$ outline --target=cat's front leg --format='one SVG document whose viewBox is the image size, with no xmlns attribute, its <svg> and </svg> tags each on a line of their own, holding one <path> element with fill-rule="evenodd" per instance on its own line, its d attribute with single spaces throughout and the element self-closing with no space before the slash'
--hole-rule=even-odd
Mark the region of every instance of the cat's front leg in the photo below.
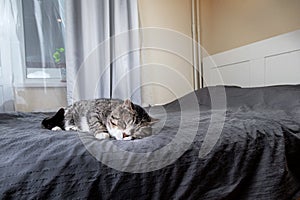
<svg viewBox="0 0 300 200">
<path fill-rule="evenodd" d="M 110 134 L 106 131 L 106 128 L 102 126 L 98 126 L 98 129 L 95 129 L 95 127 L 93 128 L 92 126 L 91 129 L 94 134 L 95 138 L 100 139 L 100 140 L 110 138 Z"/>
<path fill-rule="evenodd" d="M 107 130 L 105 125 L 100 121 L 99 116 L 95 113 L 91 115 L 87 118 L 87 120 L 89 125 L 90 131 L 94 134 L 95 138 L 102 140 L 102 139 L 106 139 L 110 137 L 110 135 Z"/>
<path fill-rule="evenodd" d="M 99 139 L 100 140 L 109 138 L 111 136 L 109 134 L 105 132 L 100 132 L 102 133 L 95 133 L 95 138 Z"/>
<path fill-rule="evenodd" d="M 99 126 L 97 130 L 96 130 L 92 128 L 90 129 L 93 131 L 95 138 L 99 139 L 100 140 L 110 138 L 110 135 L 107 131 L 106 133 L 106 128 L 101 126 L 100 127 Z"/>
</svg>

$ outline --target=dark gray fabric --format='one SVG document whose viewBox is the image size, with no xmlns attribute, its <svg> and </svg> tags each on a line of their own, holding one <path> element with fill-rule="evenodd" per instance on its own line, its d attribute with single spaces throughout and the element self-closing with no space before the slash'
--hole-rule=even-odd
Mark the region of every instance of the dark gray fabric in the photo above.
<svg viewBox="0 0 300 200">
<path fill-rule="evenodd" d="M 159 130 L 154 129 L 154 135 L 141 140 L 129 141 L 118 141 L 112 140 L 98 141 L 91 135 L 85 133 L 67 132 L 59 131 L 55 132 L 40 128 L 40 120 L 54 113 L 22 113 L 0 114 L 0 132 L 1 136 L 0 149 L 0 199 L 172 199 L 206 199 L 217 200 L 224 199 L 287 200 L 300 198 L 300 165 L 298 161 L 300 153 L 300 86 L 278 86 L 273 87 L 245 89 L 234 87 L 226 87 L 227 105 L 226 118 L 221 136 L 212 150 L 205 158 L 199 158 L 199 151 L 203 142 L 212 114 L 219 114 L 210 108 L 210 102 L 209 91 L 217 90 L 218 87 L 205 88 L 196 92 L 201 110 L 198 131 L 190 147 L 174 162 L 169 165 L 154 171 L 143 173 L 131 173 L 119 171 L 109 167 L 95 159 L 84 146 L 82 141 L 86 140 L 90 146 L 105 145 L 108 151 L 115 145 L 126 151 L 137 152 L 154 152 L 172 141 L 177 133 L 181 118 L 181 109 L 177 100 L 162 107 L 166 110 L 167 116 L 163 128 Z M 191 127 L 195 126 L 195 121 L 191 117 L 191 121 L 185 123 L 183 129 L 188 133 Z M 188 103 L 192 93 L 180 99 L 181 102 Z M 133 158 L 129 157 L 121 161 L 130 165 Z M 169 155 L 161 155 L 162 160 Z M 179 147 L 172 147 L 175 152 Z M 160 116 L 158 112 L 153 115 Z"/>
</svg>

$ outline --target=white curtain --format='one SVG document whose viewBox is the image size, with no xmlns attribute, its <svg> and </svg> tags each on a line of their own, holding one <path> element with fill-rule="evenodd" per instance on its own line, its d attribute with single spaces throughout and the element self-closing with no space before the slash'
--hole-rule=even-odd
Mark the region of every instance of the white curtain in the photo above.
<svg viewBox="0 0 300 200">
<path fill-rule="evenodd" d="M 107 98 L 118 98 L 123 99 L 128 98 L 132 99 L 135 103 L 141 103 L 139 66 L 140 62 L 138 9 L 137 0 L 66 0 L 65 4 L 66 12 L 66 53 L 67 75 L 67 95 L 69 104 L 82 99 Z"/>
</svg>

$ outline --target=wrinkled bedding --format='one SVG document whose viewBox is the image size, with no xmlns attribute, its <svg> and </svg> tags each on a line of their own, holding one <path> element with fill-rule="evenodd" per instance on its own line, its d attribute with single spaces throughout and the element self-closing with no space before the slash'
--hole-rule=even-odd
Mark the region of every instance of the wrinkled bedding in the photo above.
<svg viewBox="0 0 300 200">
<path fill-rule="evenodd" d="M 101 141 L 96 139 L 89 133 L 57 131 L 51 131 L 41 128 L 41 120 L 54 113 L 0 113 L 0 199 L 188 199 L 215 200 L 226 199 L 285 200 L 296 199 L 300 197 L 300 166 L 299 162 L 300 154 L 300 85 L 295 86 L 277 86 L 257 88 L 221 87 L 221 86 L 205 88 L 196 91 L 163 106 L 158 106 L 147 108 L 152 116 L 161 119 L 153 128 L 153 135 L 144 139 L 129 141 L 118 141 L 111 139 Z M 217 95 L 220 90 L 224 90 L 226 95 L 222 97 Z"/>
</svg>

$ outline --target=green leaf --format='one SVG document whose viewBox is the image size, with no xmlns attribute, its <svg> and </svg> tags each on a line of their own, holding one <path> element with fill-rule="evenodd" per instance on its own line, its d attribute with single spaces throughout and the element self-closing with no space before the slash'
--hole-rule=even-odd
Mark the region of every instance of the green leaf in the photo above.
<svg viewBox="0 0 300 200">
<path fill-rule="evenodd" d="M 59 52 L 63 53 L 65 50 L 64 48 L 59 48 L 59 50 L 58 48 Z"/>
<path fill-rule="evenodd" d="M 61 56 L 59 52 L 57 50 L 53 55 L 53 56 L 55 63 L 56 63 L 60 62 L 61 58 Z"/>
</svg>

